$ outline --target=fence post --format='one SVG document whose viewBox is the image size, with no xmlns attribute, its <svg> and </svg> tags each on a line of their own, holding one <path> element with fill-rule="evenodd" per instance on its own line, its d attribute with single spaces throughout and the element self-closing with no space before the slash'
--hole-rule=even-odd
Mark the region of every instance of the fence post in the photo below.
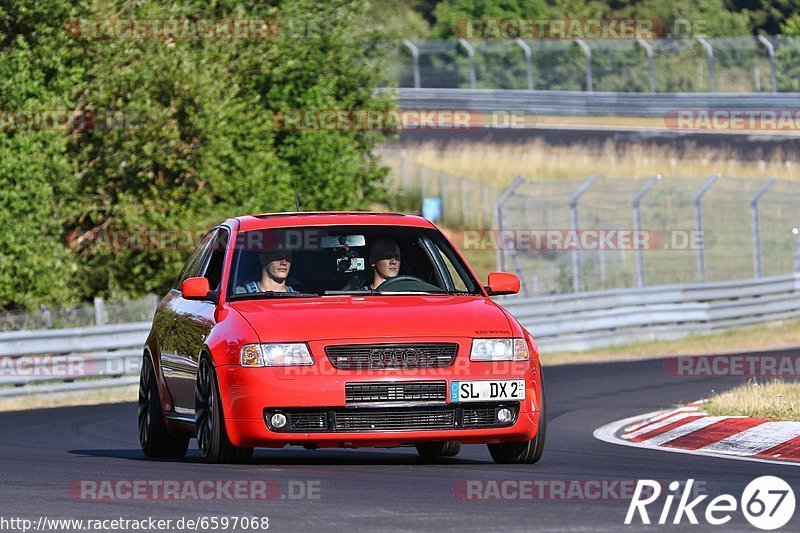
<svg viewBox="0 0 800 533">
<path fill-rule="evenodd" d="M 702 212 L 702 198 L 706 192 L 710 189 L 720 176 L 719 174 L 714 174 L 707 179 L 695 195 L 693 201 L 695 217 L 695 221 L 697 254 L 698 281 L 702 283 L 706 281 L 706 274 L 704 252 L 704 242 Z"/>
<path fill-rule="evenodd" d="M 44 304 L 40 304 L 40 309 L 42 322 L 45 328 L 48 329 L 52 328 L 53 324 L 52 319 L 52 314 Z"/>
<path fill-rule="evenodd" d="M 520 38 L 518 36 L 514 41 L 522 48 L 525 58 L 526 66 L 526 70 L 527 84 L 529 91 L 534 89 L 533 75 L 532 68 L 532 56 L 530 47 Z"/>
<path fill-rule="evenodd" d="M 438 175 L 439 189 L 439 194 L 441 205 L 441 220 L 444 221 L 445 214 L 448 213 L 448 209 L 446 207 L 446 202 L 445 179 L 445 175 L 444 171 L 440 171 Z"/>
<path fill-rule="evenodd" d="M 408 160 L 406 150 L 402 150 L 401 154 L 400 169 L 400 189 L 404 191 L 409 190 L 408 183 Z"/>
<path fill-rule="evenodd" d="M 649 69 L 649 88 L 651 93 L 656 93 L 655 84 L 655 75 L 654 68 L 653 51 L 651 46 L 645 39 L 641 38 L 637 38 L 636 43 L 643 47 L 646 53 L 648 59 Z"/>
<path fill-rule="evenodd" d="M 496 255 L 498 268 L 501 272 L 505 270 L 505 259 L 501 244 L 501 234 L 503 230 L 503 220 L 502 211 L 504 204 L 507 200 L 526 179 L 518 175 L 506 189 L 502 191 L 495 202 L 494 207 L 496 225 L 498 233 L 496 241 L 498 244 Z"/>
<path fill-rule="evenodd" d="M 484 183 L 481 185 L 482 191 L 482 224 L 484 229 L 490 228 L 491 224 L 491 213 L 489 193 L 489 188 L 488 184 Z"/>
<path fill-rule="evenodd" d="M 420 74 L 419 63 L 419 51 L 417 47 L 408 39 L 403 39 L 403 44 L 410 52 L 412 56 L 412 64 L 414 84 L 414 88 L 421 88 Z"/>
<path fill-rule="evenodd" d="M 753 252 L 754 278 L 760 278 L 762 273 L 761 262 L 760 224 L 758 207 L 758 203 L 761 198 L 775 182 L 775 178 L 770 178 L 763 183 L 753 196 L 750 203 L 752 224 L 753 240 Z"/>
<path fill-rule="evenodd" d="M 657 181 L 661 180 L 661 175 L 657 175 L 650 178 L 643 186 L 640 190 L 635 193 L 632 204 L 634 229 L 636 236 L 640 235 L 642 230 L 641 207 L 641 201 L 646 194 L 650 191 Z M 646 284 L 646 277 L 644 265 L 644 257 L 640 240 L 635 240 L 637 244 L 634 251 L 635 255 L 636 271 L 637 287 L 644 287 Z M 633 238 L 638 239 L 638 237 Z"/>
<path fill-rule="evenodd" d="M 765 37 L 762 35 L 758 35 L 758 40 L 766 49 L 768 54 L 770 65 L 770 74 L 771 92 L 776 93 L 777 91 L 776 74 L 774 52 L 774 47 L 772 43 Z"/>
<path fill-rule="evenodd" d="M 95 297 L 94 300 L 95 326 L 103 326 L 106 324 L 105 315 L 105 305 L 104 301 L 102 297 Z"/>
<path fill-rule="evenodd" d="M 580 224 L 579 222 L 578 203 L 580 198 L 598 178 L 596 174 L 587 178 L 577 189 L 570 199 L 569 203 L 571 215 L 571 230 L 578 234 Z M 583 290 L 582 283 L 581 261 L 580 256 L 580 251 L 577 247 L 572 250 L 573 292 L 579 292 Z"/>
<path fill-rule="evenodd" d="M 469 211 L 468 206 L 467 180 L 463 177 L 460 180 L 461 203 L 462 205 L 462 224 L 466 229 L 468 222 L 468 215 Z"/>
<path fill-rule="evenodd" d="M 574 41 L 583 51 L 585 56 L 586 64 L 586 86 L 588 92 L 593 92 L 592 67 L 591 69 L 591 49 L 583 40 L 579 39 L 575 39 Z"/>
<path fill-rule="evenodd" d="M 150 308 L 151 308 L 154 314 L 157 309 L 159 305 L 160 301 L 160 297 L 156 294 L 150 293 L 147 297 L 150 304 Z"/>
<path fill-rule="evenodd" d="M 800 236 L 797 239 L 796 244 L 795 255 L 793 265 L 793 272 L 795 273 L 800 272 Z M 793 228 L 792 233 L 797 236 L 800 235 L 800 231 L 798 228 Z"/>
<path fill-rule="evenodd" d="M 707 40 L 702 37 L 697 37 L 698 42 L 702 45 L 706 52 L 708 64 L 709 84 L 709 92 L 715 92 L 714 69 L 714 57 L 713 48 Z"/>
<path fill-rule="evenodd" d="M 475 67 L 474 50 L 472 46 L 464 39 L 460 37 L 459 43 L 466 51 L 468 55 L 469 63 L 469 69 L 470 85 L 471 89 L 476 89 L 476 74 Z"/>
</svg>

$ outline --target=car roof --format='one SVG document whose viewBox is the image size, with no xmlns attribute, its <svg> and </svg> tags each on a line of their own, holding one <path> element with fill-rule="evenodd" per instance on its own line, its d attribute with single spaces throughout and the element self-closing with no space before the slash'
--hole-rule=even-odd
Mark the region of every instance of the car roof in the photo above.
<svg viewBox="0 0 800 533">
<path fill-rule="evenodd" d="M 239 224 L 239 231 L 243 231 L 285 227 L 308 226 L 343 225 L 381 225 L 431 228 L 435 227 L 432 223 L 423 217 L 392 212 L 340 211 L 316 211 L 312 212 L 298 212 L 270 213 L 241 216 L 236 218 Z"/>
</svg>

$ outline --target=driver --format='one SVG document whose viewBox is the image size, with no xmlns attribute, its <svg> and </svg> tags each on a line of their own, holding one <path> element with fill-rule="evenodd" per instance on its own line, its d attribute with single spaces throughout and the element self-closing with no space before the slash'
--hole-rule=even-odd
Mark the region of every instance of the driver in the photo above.
<svg viewBox="0 0 800 533">
<path fill-rule="evenodd" d="M 292 293 L 297 291 L 286 283 L 291 266 L 292 258 L 291 252 L 286 250 L 273 250 L 259 253 L 259 261 L 261 265 L 261 278 L 258 280 L 253 280 L 246 283 L 242 286 L 237 286 L 234 291 L 235 294 L 266 292 L 287 292 Z"/>
<path fill-rule="evenodd" d="M 377 289 L 385 280 L 398 276 L 400 269 L 401 261 L 400 250 L 396 241 L 390 238 L 383 237 L 374 241 L 370 247 L 369 258 L 369 262 L 373 269 L 373 280 L 371 284 L 365 285 L 358 290 L 372 290 Z"/>
</svg>

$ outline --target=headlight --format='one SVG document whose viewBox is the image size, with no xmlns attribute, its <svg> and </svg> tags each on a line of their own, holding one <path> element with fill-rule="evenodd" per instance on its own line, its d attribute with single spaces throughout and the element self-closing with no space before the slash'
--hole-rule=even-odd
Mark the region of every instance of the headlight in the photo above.
<svg viewBox="0 0 800 533">
<path fill-rule="evenodd" d="M 271 344 L 249 344 L 242 347 L 241 354 L 241 365 L 247 367 L 278 366 L 312 365 L 314 364 L 307 345 L 304 343 L 273 343 Z"/>
<path fill-rule="evenodd" d="M 528 360 L 530 357 L 527 345 L 524 339 L 520 338 L 501 338 L 499 339 L 473 339 L 470 356 L 470 360 L 475 361 L 499 361 Z"/>
</svg>

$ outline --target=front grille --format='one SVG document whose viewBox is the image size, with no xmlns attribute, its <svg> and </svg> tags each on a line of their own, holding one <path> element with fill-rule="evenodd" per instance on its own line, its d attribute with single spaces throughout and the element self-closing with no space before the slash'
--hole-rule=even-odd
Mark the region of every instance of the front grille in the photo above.
<svg viewBox="0 0 800 533">
<path fill-rule="evenodd" d="M 346 432 L 412 430 L 474 429 L 511 426 L 516 422 L 519 406 L 517 402 L 506 404 L 482 404 L 463 406 L 453 405 L 430 407 L 374 408 L 324 409 L 289 410 L 279 409 L 265 411 L 265 418 L 271 430 L 277 432 Z M 503 424 L 496 422 L 496 410 L 504 407 L 510 409 L 514 415 L 510 422 Z M 283 413 L 289 422 L 282 428 L 273 428 L 269 422 L 274 413 Z"/>
<path fill-rule="evenodd" d="M 463 414 L 463 427 L 468 428 L 483 427 L 495 425 L 497 406 L 479 406 L 477 407 L 465 407 Z"/>
<path fill-rule="evenodd" d="M 320 413 L 308 412 L 306 413 L 293 413 L 288 422 L 287 426 L 293 431 L 316 431 L 326 429 L 327 425 L 326 417 L 325 413 Z"/>
<path fill-rule="evenodd" d="M 346 383 L 345 387 L 346 403 L 399 402 L 419 401 L 438 402 L 446 402 L 447 385 L 445 381 L 438 381 L 434 382 L 402 382 L 380 383 L 373 382 L 369 383 Z"/>
<path fill-rule="evenodd" d="M 452 365 L 458 350 L 458 345 L 454 343 L 410 343 L 398 344 L 374 344 L 336 345 L 326 346 L 325 351 L 333 366 L 338 369 L 371 369 L 394 368 L 442 368 Z"/>
<path fill-rule="evenodd" d="M 335 430 L 341 431 L 386 430 L 454 428 L 456 419 L 454 409 L 420 408 L 412 409 L 380 409 L 360 411 L 339 412 L 335 413 Z"/>
</svg>

